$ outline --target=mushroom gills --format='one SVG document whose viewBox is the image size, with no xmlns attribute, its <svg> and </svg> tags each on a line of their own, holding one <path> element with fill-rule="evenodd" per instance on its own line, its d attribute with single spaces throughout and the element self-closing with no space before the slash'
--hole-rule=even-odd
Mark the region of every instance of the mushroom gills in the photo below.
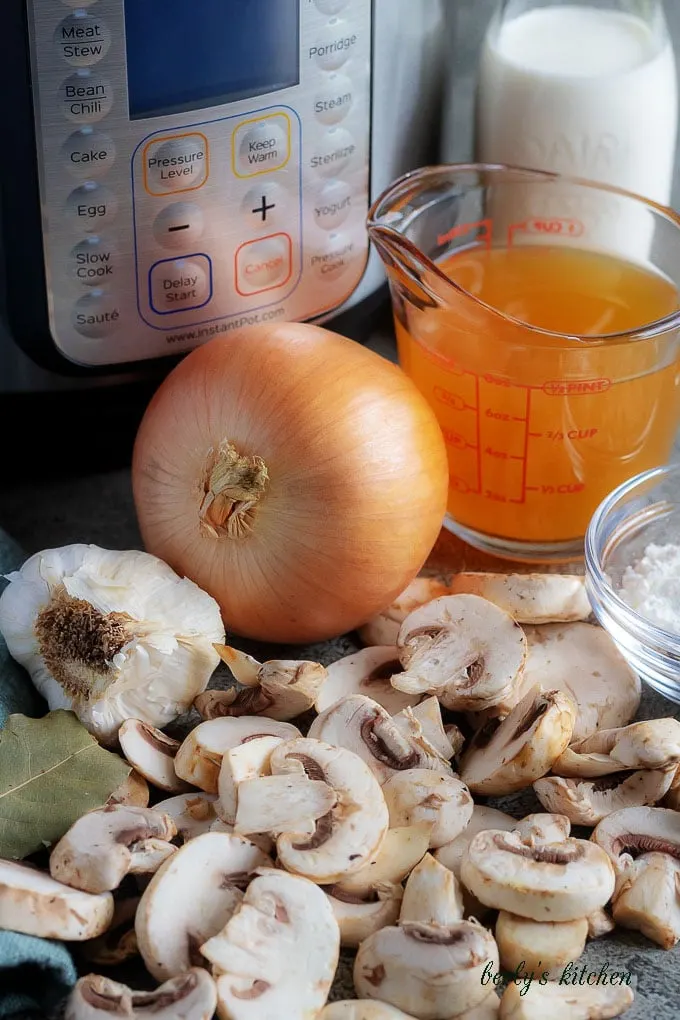
<svg viewBox="0 0 680 1020">
<path fill-rule="evenodd" d="M 108 978 L 92 974 L 82 978 L 78 981 L 67 1002 L 64 1020 L 106 1020 L 117 1017 L 134 1020 L 212 1020 L 217 1004 L 217 993 L 215 982 L 205 970 L 194 968 L 164 984 L 152 992 L 136 992 L 123 985 Z"/>
<path fill-rule="evenodd" d="M 374 617 L 358 630 L 359 637 L 366 646 L 381 646 L 396 645 L 401 624 L 415 609 L 437 598 L 450 594 L 450 575 L 435 575 L 433 576 L 420 576 L 414 579 L 394 602 L 381 613 Z"/>
<path fill-rule="evenodd" d="M 148 724 L 136 719 L 128 719 L 121 726 L 118 735 L 121 748 L 126 759 L 147 781 L 157 788 L 170 793 L 182 793 L 191 787 L 175 773 L 175 759 L 181 743 L 167 736 L 163 732 Z"/>
<path fill-rule="evenodd" d="M 353 694 L 364 695 L 381 705 L 392 716 L 418 704 L 420 696 L 403 694 L 391 686 L 391 677 L 402 670 L 396 645 L 367 647 L 338 660 L 327 667 L 327 677 L 318 694 L 315 703 L 316 711 L 320 714 L 338 702 Z M 398 624 L 395 633 L 395 641 L 398 631 Z"/>
<path fill-rule="evenodd" d="M 289 660 L 272 660 L 262 663 L 234 648 L 217 645 L 215 647 L 223 661 L 227 664 L 238 682 L 246 686 L 246 690 L 209 691 L 196 697 L 194 704 L 204 719 L 213 719 L 225 716 L 261 715 L 282 722 L 296 718 L 312 708 L 327 678 L 327 669 L 317 662 Z"/>
<path fill-rule="evenodd" d="M 652 807 L 634 807 L 621 809 L 605 817 L 596 827 L 591 836 L 591 840 L 605 851 L 613 864 L 617 876 L 624 875 L 634 858 L 642 854 L 658 852 L 669 855 L 680 861 L 680 815 L 671 809 Z"/>
<path fill-rule="evenodd" d="M 553 776 L 547 776 L 534 782 L 534 792 L 546 810 L 560 812 L 568 817 L 574 825 L 595 826 L 607 815 L 626 807 L 653 805 L 662 799 L 670 787 L 673 777 L 673 770 L 628 770 L 591 780 L 583 780 Z"/>
</svg>

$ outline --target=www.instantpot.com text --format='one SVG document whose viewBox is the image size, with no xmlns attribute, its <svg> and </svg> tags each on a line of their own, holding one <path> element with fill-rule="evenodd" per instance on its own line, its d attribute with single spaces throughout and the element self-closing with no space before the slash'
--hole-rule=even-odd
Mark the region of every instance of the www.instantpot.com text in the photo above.
<svg viewBox="0 0 680 1020">
<path fill-rule="evenodd" d="M 171 345 L 178 344 L 187 344 L 199 342 L 221 334 L 229 333 L 250 326 L 283 318 L 285 314 L 285 307 L 279 307 L 266 311 L 243 315 L 231 320 L 195 328 L 181 333 L 169 334 L 166 338 L 166 342 Z"/>
</svg>

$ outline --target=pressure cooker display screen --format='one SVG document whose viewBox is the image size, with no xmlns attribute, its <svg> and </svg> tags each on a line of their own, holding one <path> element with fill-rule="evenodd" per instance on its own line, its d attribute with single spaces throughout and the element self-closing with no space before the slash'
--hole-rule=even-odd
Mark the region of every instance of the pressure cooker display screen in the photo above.
<svg viewBox="0 0 680 1020">
<path fill-rule="evenodd" d="M 125 13 L 130 115 L 133 120 L 218 105 L 280 90 L 299 83 L 300 65 L 300 0 L 201 0 L 191 3 L 186 0 L 125 0 Z"/>
</svg>

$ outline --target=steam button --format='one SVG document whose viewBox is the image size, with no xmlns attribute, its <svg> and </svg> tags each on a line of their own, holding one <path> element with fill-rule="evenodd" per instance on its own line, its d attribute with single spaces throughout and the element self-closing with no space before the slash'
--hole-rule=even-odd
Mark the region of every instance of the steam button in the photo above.
<svg viewBox="0 0 680 1020">
<path fill-rule="evenodd" d="M 72 314 L 72 323 L 77 332 L 88 338 L 97 339 L 105 337 L 117 331 L 121 324 L 121 311 L 119 302 L 115 296 L 104 290 L 96 289 L 85 295 L 76 302 Z"/>
<path fill-rule="evenodd" d="M 109 27 L 103 20 L 88 13 L 84 10 L 77 10 L 72 14 L 67 16 L 58 26 L 54 35 L 55 44 L 59 53 L 67 63 L 77 67 L 86 67 L 96 64 L 106 56 L 111 44 L 111 33 Z"/>
<path fill-rule="evenodd" d="M 328 76 L 323 88 L 316 94 L 313 106 L 317 119 L 322 123 L 332 125 L 340 122 L 348 115 L 353 103 L 352 80 L 344 74 L 333 73 Z"/>
<path fill-rule="evenodd" d="M 115 217 L 117 210 L 117 201 L 112 191 L 108 188 L 93 181 L 87 181 L 71 193 L 67 200 L 66 207 L 66 215 L 72 225 L 85 232 L 97 232 L 110 223 Z"/>
</svg>

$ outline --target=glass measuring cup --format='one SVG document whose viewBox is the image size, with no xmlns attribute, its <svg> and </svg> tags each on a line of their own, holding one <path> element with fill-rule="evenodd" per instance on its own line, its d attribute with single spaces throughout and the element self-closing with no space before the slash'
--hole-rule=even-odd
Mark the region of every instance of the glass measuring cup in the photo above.
<svg viewBox="0 0 680 1020">
<path fill-rule="evenodd" d="M 495 165 L 428 166 L 397 181 L 376 202 L 369 213 L 368 230 L 386 266 L 393 303 L 400 364 L 432 405 L 442 428 L 449 452 L 450 484 L 447 527 L 473 546 L 502 557 L 527 561 L 569 560 L 581 555 L 589 519 L 602 499 L 628 477 L 668 461 L 680 418 L 680 218 L 669 210 L 615 188 L 541 172 Z M 481 254 L 501 250 L 526 260 L 568 256 L 605 257 L 652 277 L 670 296 L 661 315 L 623 332 L 563 332 L 527 324 L 510 301 L 498 308 L 476 296 Z M 468 260 L 466 287 L 452 281 L 440 268 L 451 258 Z"/>
</svg>

